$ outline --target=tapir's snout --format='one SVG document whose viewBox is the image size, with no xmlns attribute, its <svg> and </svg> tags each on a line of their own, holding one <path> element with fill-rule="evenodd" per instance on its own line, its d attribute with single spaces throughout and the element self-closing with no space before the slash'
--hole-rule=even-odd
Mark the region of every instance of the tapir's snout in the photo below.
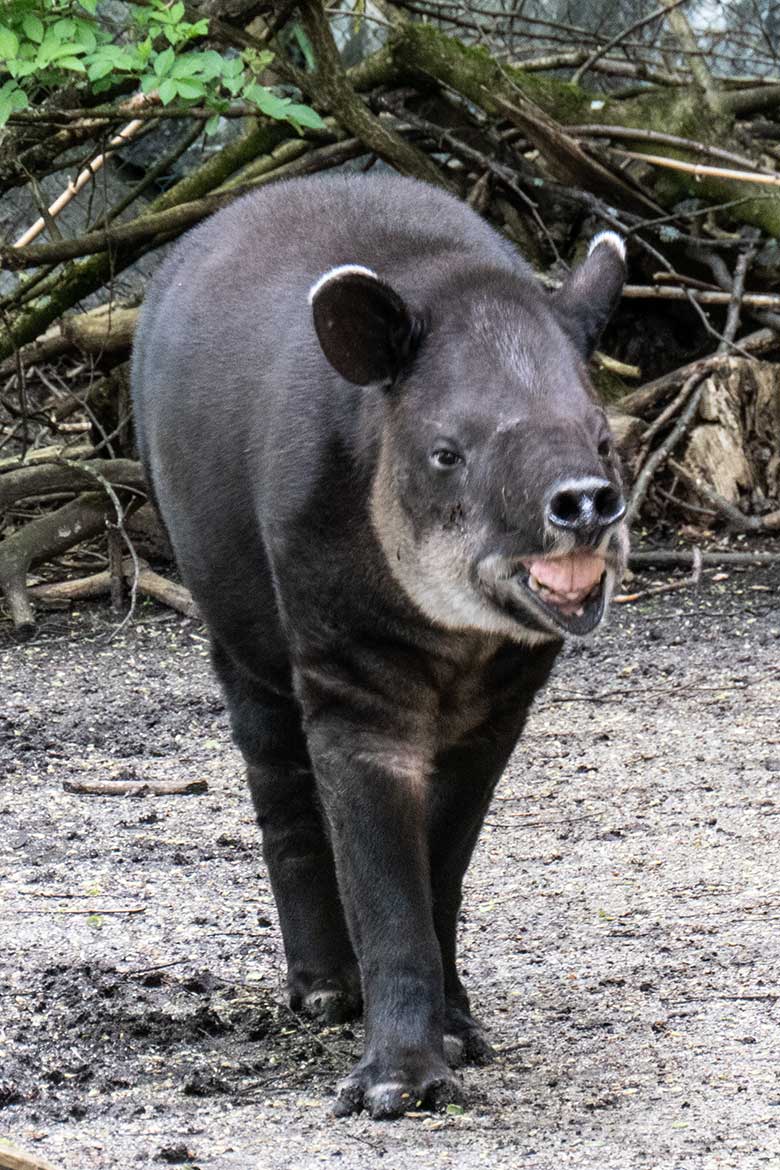
<svg viewBox="0 0 780 1170">
<path fill-rule="evenodd" d="M 570 533 L 580 544 L 597 545 L 605 533 L 622 519 L 626 510 L 625 500 L 621 491 L 606 479 L 595 477 L 566 480 L 557 485 L 549 497 L 545 511 L 545 521 L 554 531 Z"/>
<path fill-rule="evenodd" d="M 527 615 L 556 633 L 583 636 L 595 629 L 604 618 L 613 591 L 623 572 L 627 546 L 627 536 L 623 522 L 626 505 L 620 485 L 599 474 L 558 477 L 540 499 L 543 533 L 526 530 L 520 539 L 526 539 L 532 548 L 523 553 L 489 553 L 481 560 L 478 577 L 487 593 L 519 617 Z"/>
</svg>

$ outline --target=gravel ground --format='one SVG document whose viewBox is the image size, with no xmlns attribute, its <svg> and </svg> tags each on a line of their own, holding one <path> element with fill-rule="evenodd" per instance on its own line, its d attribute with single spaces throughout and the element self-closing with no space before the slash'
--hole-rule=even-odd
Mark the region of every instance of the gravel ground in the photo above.
<svg viewBox="0 0 780 1170">
<path fill-rule="evenodd" d="M 618 607 L 608 629 L 587 645 L 568 649 L 500 786 L 470 873 L 462 918 L 462 963 L 475 1007 L 499 1052 L 495 1065 L 464 1071 L 465 1110 L 384 1122 L 330 1118 L 330 1090 L 360 1052 L 360 1027 L 318 1030 L 284 1007 L 281 942 L 249 802 L 200 626 L 149 606 L 113 639 L 107 610 L 48 616 L 33 641 L 18 646 L 0 632 L 0 1135 L 64 1170 L 175 1165 L 221 1170 L 502 1168 L 612 1170 L 780 1167 L 780 574 L 764 570 L 705 576 L 704 586 Z M 206 778 L 210 789 L 202 796 L 89 797 L 64 792 L 63 780 Z"/>
</svg>

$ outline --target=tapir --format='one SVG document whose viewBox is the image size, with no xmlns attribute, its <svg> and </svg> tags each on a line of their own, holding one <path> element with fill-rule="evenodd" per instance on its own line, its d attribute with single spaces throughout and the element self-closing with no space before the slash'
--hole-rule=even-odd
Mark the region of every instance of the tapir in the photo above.
<svg viewBox="0 0 780 1170">
<path fill-rule="evenodd" d="M 243 754 L 284 942 L 290 1006 L 330 1024 L 364 1013 L 365 1053 L 336 1089 L 334 1112 L 386 1117 L 459 1099 L 458 1063 L 487 1061 L 492 1052 L 457 972 L 456 937 L 462 882 L 493 792 L 566 636 L 585 637 L 601 623 L 626 560 L 627 542 L 619 464 L 607 420 L 588 377 L 587 361 L 621 294 L 625 276 L 624 241 L 609 230 L 594 236 L 586 257 L 551 294 L 506 239 L 454 196 L 403 176 L 337 174 L 280 182 L 237 200 L 183 237 L 151 281 L 137 328 L 132 371 L 136 429 L 141 458 L 183 576 L 208 627 L 214 668 L 224 691 L 235 741 Z"/>
</svg>

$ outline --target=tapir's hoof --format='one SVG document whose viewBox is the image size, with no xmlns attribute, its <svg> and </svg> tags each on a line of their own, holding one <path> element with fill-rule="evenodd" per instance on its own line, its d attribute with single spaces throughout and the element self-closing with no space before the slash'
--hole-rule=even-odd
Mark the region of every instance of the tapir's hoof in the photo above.
<svg viewBox="0 0 780 1170">
<path fill-rule="evenodd" d="M 294 1011 L 303 1013 L 326 1025 L 336 1025 L 359 1017 L 362 1012 L 362 1001 L 358 971 L 347 969 L 337 974 L 314 978 L 288 974 L 288 1004 Z"/>
<path fill-rule="evenodd" d="M 476 1026 L 472 1029 L 455 1033 L 446 1033 L 444 1037 L 444 1048 L 447 1061 L 451 1067 L 456 1068 L 466 1065 L 483 1066 L 490 1064 L 495 1060 L 496 1054 L 481 1028 Z"/>
<path fill-rule="evenodd" d="M 424 1071 L 409 1072 L 398 1068 L 384 1069 L 376 1062 L 356 1066 L 355 1070 L 337 1086 L 337 1095 L 333 1110 L 335 1116 L 343 1117 L 365 1109 L 373 1119 L 393 1118 L 415 1110 L 436 1110 L 461 1099 L 461 1085 L 443 1062 L 433 1058 Z"/>
<path fill-rule="evenodd" d="M 495 1059 L 496 1054 L 486 1037 L 484 1030 L 471 1015 L 467 1007 L 449 1002 L 446 1016 L 444 1042 L 446 1058 L 451 1067 L 459 1067 L 464 1064 L 482 1066 L 489 1064 Z"/>
<path fill-rule="evenodd" d="M 330 988 L 326 987 L 311 991 L 303 997 L 301 1005 L 306 1014 L 325 1024 L 330 1025 L 340 1024 L 358 1017 L 361 1012 L 361 1003 L 359 998 L 339 988 Z"/>
</svg>

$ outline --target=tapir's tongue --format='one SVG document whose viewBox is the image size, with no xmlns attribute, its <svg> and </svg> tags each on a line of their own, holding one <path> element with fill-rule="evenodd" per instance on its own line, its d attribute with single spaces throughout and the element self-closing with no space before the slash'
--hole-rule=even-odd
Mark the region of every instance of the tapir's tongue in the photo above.
<svg viewBox="0 0 780 1170">
<path fill-rule="evenodd" d="M 580 551 L 566 556 L 550 558 L 542 557 L 525 562 L 533 588 L 537 585 L 543 587 L 540 591 L 545 601 L 569 612 L 574 611 L 600 581 L 606 565 L 603 557 L 590 552 Z"/>
</svg>

